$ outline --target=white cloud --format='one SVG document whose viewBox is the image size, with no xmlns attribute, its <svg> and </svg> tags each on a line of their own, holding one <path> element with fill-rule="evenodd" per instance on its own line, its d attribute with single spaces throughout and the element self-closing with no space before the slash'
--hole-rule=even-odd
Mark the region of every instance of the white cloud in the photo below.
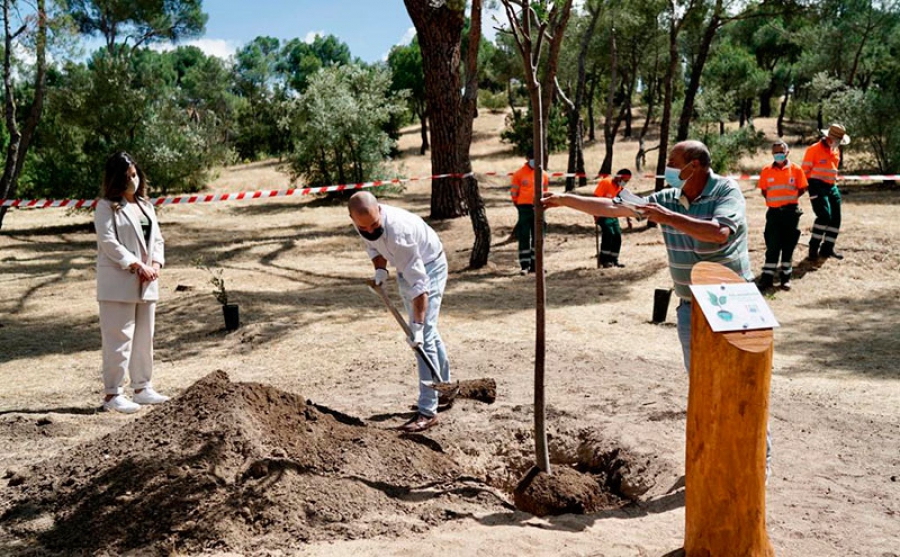
<svg viewBox="0 0 900 557">
<path fill-rule="evenodd" d="M 304 43 L 310 44 L 318 37 L 325 37 L 325 33 L 324 30 L 320 30 L 316 31 L 311 31 L 307 33 L 303 40 Z"/>
<path fill-rule="evenodd" d="M 195 46 L 209 56 L 214 56 L 223 59 L 227 59 L 234 54 L 240 45 L 234 41 L 222 39 L 202 38 L 182 42 L 178 44 L 166 43 L 156 43 L 150 46 L 152 49 L 163 52 L 173 50 L 180 46 Z"/>
<path fill-rule="evenodd" d="M 405 46 L 409 44 L 416 35 L 415 27 L 409 27 L 399 40 L 395 44 L 394 46 Z M 389 51 L 382 54 L 381 61 L 383 62 L 387 62 L 390 52 Z"/>
<path fill-rule="evenodd" d="M 415 27 L 409 27 L 401 38 L 396 44 L 401 46 L 408 45 L 416 35 L 416 31 Z"/>
</svg>

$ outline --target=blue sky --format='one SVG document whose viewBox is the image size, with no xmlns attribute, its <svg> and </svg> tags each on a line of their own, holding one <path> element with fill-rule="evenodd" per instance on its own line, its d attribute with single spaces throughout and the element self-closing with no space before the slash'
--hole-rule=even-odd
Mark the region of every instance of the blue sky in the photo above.
<svg viewBox="0 0 900 557">
<path fill-rule="evenodd" d="M 197 44 L 207 50 L 236 48 L 263 34 L 281 39 L 299 38 L 309 40 L 317 33 L 325 35 L 333 34 L 349 45 L 352 54 L 368 62 L 380 61 L 393 45 L 412 40 L 412 26 L 402 0 L 206 0 L 202 7 L 209 16 L 204 37 Z"/>
<path fill-rule="evenodd" d="M 348 45 L 352 55 L 370 63 L 384 59 L 393 45 L 406 44 L 414 37 L 415 30 L 402 0 L 204 0 L 203 8 L 209 17 L 203 37 L 181 43 L 196 45 L 209 54 L 226 57 L 257 36 L 272 36 L 283 40 L 295 38 L 311 41 L 316 34 L 335 35 Z M 484 18 L 484 34 L 490 38 L 494 37 L 493 24 L 489 16 Z"/>
</svg>

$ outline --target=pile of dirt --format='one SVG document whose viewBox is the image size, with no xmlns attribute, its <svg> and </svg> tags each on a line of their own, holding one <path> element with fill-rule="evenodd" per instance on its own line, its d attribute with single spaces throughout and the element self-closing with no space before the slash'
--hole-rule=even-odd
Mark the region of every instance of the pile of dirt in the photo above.
<svg viewBox="0 0 900 557">
<path fill-rule="evenodd" d="M 460 467 L 429 438 L 370 427 L 360 421 L 263 384 L 232 383 L 223 371 L 207 375 L 177 398 L 112 433 L 27 470 L 17 471 L 6 492 L 13 495 L 2 506 L 3 529 L 19 538 L 19 547 L 70 552 L 119 552 L 137 549 L 161 551 L 244 550 L 257 546 L 292 548 L 309 541 L 402 535 L 472 512 L 503 508 L 503 500 L 480 482 L 462 477 Z"/>
</svg>

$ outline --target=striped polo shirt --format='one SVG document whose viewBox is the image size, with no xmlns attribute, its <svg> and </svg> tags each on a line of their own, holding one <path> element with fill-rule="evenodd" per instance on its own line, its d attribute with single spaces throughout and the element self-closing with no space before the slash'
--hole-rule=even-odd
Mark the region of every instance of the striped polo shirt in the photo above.
<svg viewBox="0 0 900 557">
<path fill-rule="evenodd" d="M 668 253 L 669 268 L 674 282 L 675 292 L 680 298 L 691 300 L 690 277 L 693 266 L 698 262 L 707 261 L 722 264 L 750 282 L 753 278 L 749 262 L 745 200 L 737 184 L 732 180 L 710 172 L 709 180 L 700 195 L 690 203 L 679 188 L 668 188 L 651 195 L 648 200 L 677 213 L 704 220 L 713 220 L 729 228 L 732 232 L 726 242 L 721 244 L 700 241 L 667 225 L 660 226 Z"/>
</svg>

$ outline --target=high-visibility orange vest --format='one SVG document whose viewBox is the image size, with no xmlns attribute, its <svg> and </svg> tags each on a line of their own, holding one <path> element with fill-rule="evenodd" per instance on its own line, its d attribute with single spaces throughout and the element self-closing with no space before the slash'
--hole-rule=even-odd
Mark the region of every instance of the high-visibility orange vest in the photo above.
<svg viewBox="0 0 900 557">
<path fill-rule="evenodd" d="M 510 193 L 513 203 L 517 205 L 533 205 L 534 201 L 534 179 L 535 169 L 526 164 L 513 174 L 511 181 Z M 542 176 L 543 180 L 543 192 L 548 192 L 549 179 L 546 170 L 545 170 Z"/>
<path fill-rule="evenodd" d="M 758 188 L 765 192 L 766 203 L 768 207 L 775 208 L 790 205 L 796 205 L 801 192 L 807 189 L 808 185 L 806 176 L 801 168 L 790 161 L 786 161 L 784 167 L 780 168 L 773 163 L 761 169 Z"/>
<path fill-rule="evenodd" d="M 840 153 L 836 150 L 832 150 L 824 141 L 820 141 L 815 144 L 810 146 L 805 153 L 802 165 L 803 170 L 809 180 L 816 179 L 832 185 L 835 183 L 838 175 L 838 168 L 840 160 Z"/>
<path fill-rule="evenodd" d="M 601 178 L 594 192 L 594 197 L 615 198 L 620 193 L 624 186 L 617 185 L 611 177 Z"/>
</svg>

